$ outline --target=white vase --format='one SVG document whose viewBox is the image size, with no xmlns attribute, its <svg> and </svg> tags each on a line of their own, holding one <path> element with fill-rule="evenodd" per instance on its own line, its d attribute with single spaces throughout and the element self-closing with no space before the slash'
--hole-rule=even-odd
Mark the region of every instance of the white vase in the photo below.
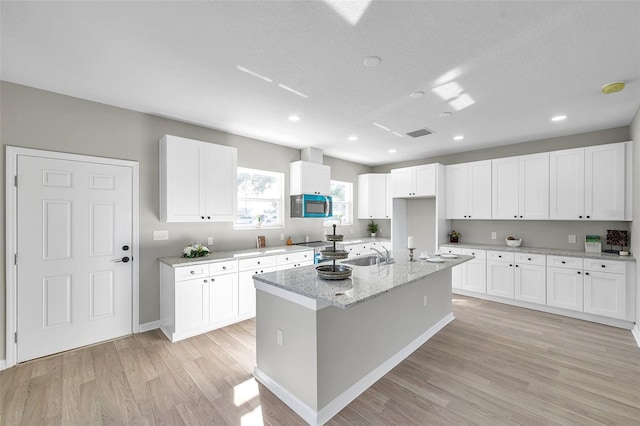
<svg viewBox="0 0 640 426">
<path fill-rule="evenodd" d="M 376 233 L 370 233 L 370 235 L 373 239 L 374 238 L 376 237 Z"/>
</svg>

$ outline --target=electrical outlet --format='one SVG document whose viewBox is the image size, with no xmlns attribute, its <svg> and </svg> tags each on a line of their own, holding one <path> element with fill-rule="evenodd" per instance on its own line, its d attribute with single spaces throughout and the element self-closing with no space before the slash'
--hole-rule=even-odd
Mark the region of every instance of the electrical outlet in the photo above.
<svg viewBox="0 0 640 426">
<path fill-rule="evenodd" d="M 213 245 L 213 237 L 208 237 L 208 239 L 206 240 L 208 240 L 207 244 L 210 246 Z"/>
<path fill-rule="evenodd" d="M 164 230 L 160 230 L 162 231 L 153 231 L 153 240 L 167 240 L 169 239 L 169 235 L 168 231 Z"/>
<path fill-rule="evenodd" d="M 284 233 L 281 233 L 280 236 L 280 240 L 283 241 L 284 241 L 285 238 Z"/>
<path fill-rule="evenodd" d="M 568 242 L 572 244 L 575 244 L 576 242 L 576 235 L 569 235 L 568 238 Z"/>
<path fill-rule="evenodd" d="M 497 232 L 491 232 L 491 239 L 493 240 L 497 239 Z"/>
<path fill-rule="evenodd" d="M 283 345 L 283 332 L 281 329 L 277 329 L 276 336 L 276 341 L 278 346 L 282 347 Z"/>
</svg>

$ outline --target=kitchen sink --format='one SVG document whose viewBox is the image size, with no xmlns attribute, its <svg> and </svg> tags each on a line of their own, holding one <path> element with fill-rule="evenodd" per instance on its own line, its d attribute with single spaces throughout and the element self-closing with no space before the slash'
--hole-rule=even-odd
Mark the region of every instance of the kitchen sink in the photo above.
<svg viewBox="0 0 640 426">
<path fill-rule="evenodd" d="M 367 266 L 376 265 L 377 263 L 378 256 L 367 256 L 365 257 L 361 257 L 345 260 L 340 263 L 344 264 L 359 266 Z M 389 261 L 380 261 L 379 263 L 383 265 L 393 263 L 393 259 Z"/>
</svg>

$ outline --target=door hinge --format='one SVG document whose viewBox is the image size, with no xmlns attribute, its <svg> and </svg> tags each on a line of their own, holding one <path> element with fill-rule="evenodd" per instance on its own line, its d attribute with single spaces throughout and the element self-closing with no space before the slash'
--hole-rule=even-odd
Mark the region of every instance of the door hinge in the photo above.
<svg viewBox="0 0 640 426">
<path fill-rule="evenodd" d="M 18 185 L 18 176 L 16 175 L 14 179 L 14 186 L 17 187 Z"/>
<path fill-rule="evenodd" d="M 14 334 L 14 343 L 18 343 L 18 334 L 16 331 Z"/>
<path fill-rule="evenodd" d="M 18 257 L 17 252 L 14 256 L 14 265 L 17 265 L 17 261 Z"/>
</svg>

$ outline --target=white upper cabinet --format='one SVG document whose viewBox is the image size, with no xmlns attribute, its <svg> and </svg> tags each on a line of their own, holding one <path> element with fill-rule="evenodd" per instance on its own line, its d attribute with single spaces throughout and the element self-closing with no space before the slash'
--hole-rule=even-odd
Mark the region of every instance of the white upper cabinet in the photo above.
<svg viewBox="0 0 640 426">
<path fill-rule="evenodd" d="M 386 219 L 390 218 L 390 213 L 388 210 L 389 205 L 387 193 L 387 186 L 388 174 L 363 174 L 358 176 L 358 219 Z"/>
<path fill-rule="evenodd" d="M 482 161 L 452 165 L 446 167 L 446 219 L 491 219 L 491 160 Z"/>
<path fill-rule="evenodd" d="M 549 153 L 522 156 L 505 158 L 492 160 L 492 219 L 521 219 L 540 220 L 549 218 Z"/>
<path fill-rule="evenodd" d="M 625 199 L 630 192 L 626 157 L 627 143 L 617 143 L 597 146 L 550 152 L 550 218 L 564 220 L 630 220 L 625 215 L 625 208 L 630 206 L 630 202 Z"/>
<path fill-rule="evenodd" d="M 391 177 L 392 187 L 391 194 L 392 198 L 432 197 L 436 196 L 436 178 L 437 164 L 424 165 L 391 170 Z"/>
<path fill-rule="evenodd" d="M 331 171 L 330 167 L 322 164 L 306 161 L 298 161 L 290 163 L 290 195 L 311 194 L 326 195 L 330 195 L 330 189 Z"/>
<path fill-rule="evenodd" d="M 237 195 L 237 148 L 228 147 L 174 136 L 166 135 L 160 141 L 160 219 L 165 222 L 233 221 L 235 215 Z"/>
</svg>

